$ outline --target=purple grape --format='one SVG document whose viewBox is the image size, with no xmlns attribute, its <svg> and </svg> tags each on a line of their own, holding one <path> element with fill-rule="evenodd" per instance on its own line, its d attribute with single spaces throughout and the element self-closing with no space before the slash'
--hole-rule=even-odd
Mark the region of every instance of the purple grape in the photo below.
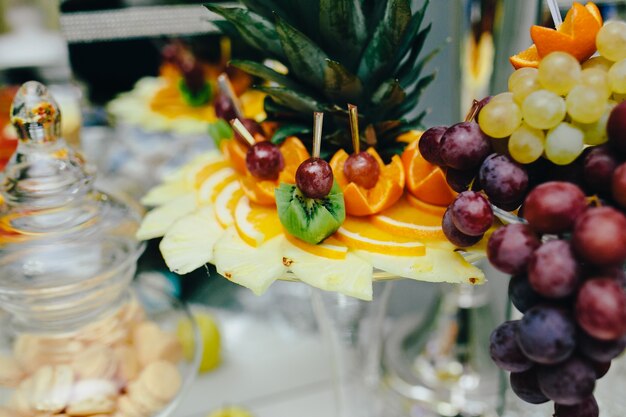
<svg viewBox="0 0 626 417">
<path fill-rule="evenodd" d="M 626 333 L 626 295 L 622 287 L 616 280 L 608 278 L 595 278 L 586 281 L 582 286 L 579 291 L 576 302 L 576 319 L 581 328 L 590 335 L 598 339 L 605 340 L 615 340 L 623 337 Z"/>
<path fill-rule="evenodd" d="M 491 333 L 490 340 L 490 354 L 492 359 L 500 368 L 510 372 L 522 372 L 528 370 L 533 366 L 533 362 L 526 357 L 520 349 L 516 341 L 516 337 L 519 321 L 508 321 L 502 324 Z"/>
<path fill-rule="evenodd" d="M 593 265 L 607 266 L 622 265 L 626 259 L 626 217 L 620 212 L 610 207 L 595 207 L 587 210 L 576 221 L 572 237 L 572 245 L 577 256 L 582 260 Z"/>
<path fill-rule="evenodd" d="M 585 182 L 593 192 L 608 193 L 611 191 L 611 184 L 613 173 L 618 166 L 618 162 L 614 155 L 608 147 L 604 145 L 591 148 L 586 152 L 583 160 L 584 180 Z"/>
<path fill-rule="evenodd" d="M 589 360 L 590 363 L 594 369 L 594 370 L 596 374 L 596 379 L 600 379 L 607 374 L 611 366 L 611 361 L 605 362 L 596 362 L 598 361 Z"/>
<path fill-rule="evenodd" d="M 575 405 L 580 403 L 592 394 L 595 387 L 596 376 L 596 372 L 589 361 L 576 357 L 572 357 L 561 363 L 551 366 L 543 366 L 538 369 L 537 374 L 540 389 L 548 398 L 561 405 Z"/>
<path fill-rule="evenodd" d="M 579 332 L 577 339 L 577 348 L 579 352 L 588 358 L 598 362 L 609 362 L 621 354 L 626 347 L 626 334 L 617 340 L 603 340 L 597 339 L 589 335 L 585 332 Z"/>
<path fill-rule="evenodd" d="M 626 102 L 622 102 L 615 106 L 612 110 L 607 123 L 607 131 L 610 145 L 620 153 L 621 155 L 626 156 Z"/>
<path fill-rule="evenodd" d="M 319 158 L 312 157 L 303 162 L 298 168 L 295 174 L 297 186 L 306 197 L 314 199 L 320 199 L 326 197 L 332 189 L 334 177 L 331 167 L 327 162 Z"/>
<path fill-rule="evenodd" d="M 571 295 L 576 289 L 579 283 L 580 271 L 569 242 L 562 240 L 553 240 L 545 243 L 536 250 L 530 259 L 528 270 L 528 278 L 531 285 L 536 292 L 545 297 L 552 298 L 562 298 Z"/>
<path fill-rule="evenodd" d="M 491 151 L 491 146 L 489 138 L 481 131 L 478 124 L 474 122 L 463 122 L 454 125 L 447 129 L 440 140 L 440 156 L 446 166 L 460 170 L 466 170 L 478 167 Z"/>
<path fill-rule="evenodd" d="M 465 191 L 458 195 L 450 207 L 453 221 L 458 230 L 467 235 L 474 236 L 481 236 L 492 226 L 494 217 L 492 208 L 486 198 L 482 195 L 473 191 Z"/>
<path fill-rule="evenodd" d="M 576 220 L 585 210 L 587 206 L 585 195 L 581 189 L 570 183 L 553 181 L 539 185 L 528 194 L 524 204 L 524 215 L 530 226 L 538 233 L 550 233 L 554 234 L 561 233 L 571 230 Z"/>
<path fill-rule="evenodd" d="M 468 247 L 473 245 L 479 242 L 482 238 L 482 236 L 470 236 L 463 233 L 454 225 L 450 208 L 445 211 L 442 221 L 442 229 L 445 235 L 450 242 L 458 247 Z"/>
<path fill-rule="evenodd" d="M 535 367 L 524 372 L 510 374 L 510 384 L 513 391 L 519 398 L 528 403 L 533 404 L 541 404 L 550 400 L 540 391 Z"/>
<path fill-rule="evenodd" d="M 525 275 L 521 274 L 511 277 L 509 282 L 508 291 L 509 298 L 511 302 L 520 312 L 524 313 L 531 308 L 545 301 L 546 300 L 542 297 L 533 289 Z"/>
<path fill-rule="evenodd" d="M 594 397 L 590 396 L 578 404 L 569 406 L 560 404 L 555 404 L 555 411 L 553 417 L 599 417 L 599 408 L 597 403 Z"/>
<path fill-rule="evenodd" d="M 217 117 L 224 120 L 229 121 L 237 117 L 237 113 L 236 112 L 233 104 L 228 95 L 220 91 L 216 95 L 214 99 L 213 104 L 215 111 Z"/>
<path fill-rule="evenodd" d="M 520 322 L 517 335 L 518 344 L 527 357 L 540 364 L 556 364 L 568 358 L 574 350 L 576 344 L 575 337 L 576 329 L 573 320 L 560 308 L 544 305 L 539 305 L 528 310 Z"/>
<path fill-rule="evenodd" d="M 248 149 L 246 156 L 246 166 L 248 170 L 254 177 L 265 180 L 274 180 L 278 179 L 279 174 L 284 167 L 284 159 L 279 147 L 269 142 L 258 142 Z"/>
<path fill-rule="evenodd" d="M 525 272 L 529 261 L 534 251 L 540 246 L 540 242 L 536 236 L 528 226 L 523 224 L 510 224 L 496 230 L 490 237 L 487 247 L 487 253 L 489 261 L 502 272 L 510 274 L 520 274 Z"/>
<path fill-rule="evenodd" d="M 479 179 L 484 190 L 490 200 L 501 203 L 508 203 L 521 201 L 525 195 L 529 182 L 527 173 L 524 167 L 505 155 L 495 153 L 488 156 L 481 165 L 479 172 Z"/>
<path fill-rule="evenodd" d="M 425 160 L 433 164 L 440 166 L 444 166 L 445 164 L 441 158 L 440 149 L 440 142 L 441 138 L 447 129 L 445 126 L 437 126 L 429 129 L 424 132 L 419 140 L 418 146 L 420 153 Z"/>
<path fill-rule="evenodd" d="M 455 191 L 459 193 L 467 190 L 470 188 L 470 184 L 475 180 L 476 176 L 475 170 L 458 170 L 451 168 L 447 168 L 446 173 L 446 180 L 449 186 Z M 475 181 L 474 184 L 478 184 L 478 181 Z"/>
<path fill-rule="evenodd" d="M 617 167 L 612 175 L 611 180 L 611 186 L 612 196 L 617 203 L 618 203 L 621 208 L 626 208 L 626 162 Z"/>
</svg>

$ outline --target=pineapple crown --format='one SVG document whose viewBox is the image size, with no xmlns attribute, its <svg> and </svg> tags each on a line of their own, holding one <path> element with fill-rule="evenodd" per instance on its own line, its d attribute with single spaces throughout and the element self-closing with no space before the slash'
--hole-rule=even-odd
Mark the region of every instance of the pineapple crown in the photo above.
<svg viewBox="0 0 626 417">
<path fill-rule="evenodd" d="M 263 63 L 249 60 L 233 60 L 230 64 L 269 82 L 255 87 L 268 95 L 264 104 L 268 119 L 279 122 L 279 127 L 271 140 L 277 144 L 289 135 L 297 135 L 306 140 L 311 138 L 311 112 L 322 111 L 327 114 L 321 156 L 327 156 L 338 148 L 350 149 L 348 102 L 359 107 L 359 124 L 362 129 L 361 140 L 365 146 L 375 146 L 381 154 L 388 157 L 402 151 L 404 144 L 396 141 L 397 136 L 410 130 L 421 128 L 426 111 L 413 116 L 422 92 L 434 78 L 434 73 L 421 77 L 424 66 L 438 51 L 422 56 L 422 48 L 432 25 L 422 26 L 429 0 L 415 13 L 411 13 L 410 0 L 242 0 L 243 6 L 229 7 L 217 4 L 205 4 L 207 8 L 226 19 L 215 23 L 225 34 L 242 38 L 246 43 L 263 52 L 263 56 L 281 62 L 289 70 L 284 74 Z"/>
</svg>

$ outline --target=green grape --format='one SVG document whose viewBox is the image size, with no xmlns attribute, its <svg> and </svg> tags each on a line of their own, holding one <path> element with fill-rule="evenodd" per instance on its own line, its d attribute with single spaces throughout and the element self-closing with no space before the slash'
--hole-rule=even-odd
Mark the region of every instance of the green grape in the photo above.
<svg viewBox="0 0 626 417">
<path fill-rule="evenodd" d="M 576 127 L 580 128 L 584 134 L 584 144 L 593 146 L 602 144 L 608 142 L 607 129 L 607 125 L 608 119 L 613 108 L 617 103 L 613 101 L 609 101 L 604 107 L 604 111 L 600 119 L 593 123 L 588 124 L 578 123 L 574 123 Z"/>
<path fill-rule="evenodd" d="M 622 59 L 621 61 L 615 63 L 611 68 L 608 73 L 608 77 L 609 83 L 611 90 L 615 93 L 622 94 L 626 94 L 626 59 Z"/>
<path fill-rule="evenodd" d="M 505 92 L 496 95 L 491 98 L 490 102 L 512 102 L 513 100 L 513 94 L 509 92 Z"/>
<path fill-rule="evenodd" d="M 607 73 L 613 63 L 605 58 L 601 56 L 596 56 L 589 59 L 582 64 L 582 70 L 588 69 L 595 68 L 603 70 Z"/>
<path fill-rule="evenodd" d="M 542 59 L 538 68 L 538 76 L 540 84 L 546 89 L 551 91 L 559 95 L 564 96 L 580 81 L 581 75 L 581 67 L 578 61 L 572 56 L 564 52 L 552 52 Z"/>
<path fill-rule="evenodd" d="M 547 133 L 545 144 L 545 153 L 547 158 L 554 163 L 558 165 L 566 165 L 571 163 L 582 153 L 584 145 L 584 134 L 580 129 L 568 123 L 563 122 Z"/>
<path fill-rule="evenodd" d="M 512 101 L 501 98 L 495 101 L 493 99 L 481 109 L 478 120 L 481 130 L 486 134 L 494 138 L 502 138 L 510 136 L 521 123 L 522 119 L 522 114 L 518 106 Z"/>
<path fill-rule="evenodd" d="M 582 85 L 589 86 L 599 91 L 604 92 L 606 97 L 610 97 L 611 93 L 611 89 L 609 84 L 609 80 L 607 72 L 599 68 L 588 68 L 582 70 L 581 77 L 581 81 Z"/>
<path fill-rule="evenodd" d="M 513 73 L 509 79 L 509 84 L 508 82 L 509 89 L 513 96 L 514 101 L 520 105 L 521 105 L 526 97 L 531 93 L 540 89 L 541 87 L 538 80 L 538 70 L 535 68 L 521 68 Z"/>
<path fill-rule="evenodd" d="M 524 121 L 530 126 L 537 129 L 549 129 L 554 127 L 560 123 L 564 118 L 566 114 L 566 105 L 563 99 L 554 93 L 546 90 L 538 90 L 528 95 L 524 101 L 522 107 L 522 113 Z"/>
<path fill-rule="evenodd" d="M 543 154 L 544 150 L 545 135 L 543 131 L 538 129 L 535 129 L 523 123 L 519 128 L 514 131 L 509 140 L 508 145 L 509 152 L 512 158 L 521 163 L 526 164 L 534 162 Z"/>
<path fill-rule="evenodd" d="M 626 23 L 621 21 L 609 21 L 601 28 L 596 37 L 596 46 L 601 55 L 607 59 L 615 62 L 626 58 Z"/>
<path fill-rule="evenodd" d="M 600 119 L 604 112 L 607 101 L 604 91 L 596 89 L 592 87 L 583 85 L 578 85 L 571 90 L 566 99 L 566 104 L 567 112 L 573 120 L 582 123 L 592 123 Z"/>
</svg>

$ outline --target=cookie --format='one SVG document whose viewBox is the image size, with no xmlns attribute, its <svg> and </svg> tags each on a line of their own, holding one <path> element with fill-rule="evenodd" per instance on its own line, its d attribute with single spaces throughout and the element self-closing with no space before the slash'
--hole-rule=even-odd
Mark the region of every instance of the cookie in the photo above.
<svg viewBox="0 0 626 417">
<path fill-rule="evenodd" d="M 171 401 L 181 388 L 182 380 L 180 373 L 175 365 L 169 362 L 160 360 L 152 363 L 145 368 L 138 379 L 140 383 L 153 398 L 164 403 Z"/>
<path fill-rule="evenodd" d="M 176 363 L 182 359 L 182 347 L 179 341 L 174 335 L 164 332 L 154 322 L 144 322 L 137 326 L 133 332 L 133 341 L 140 364 L 144 367 L 155 361 L 164 360 Z"/>
<path fill-rule="evenodd" d="M 32 377 L 32 387 L 31 408 L 37 411 L 56 414 L 59 413 L 67 407 L 72 394 L 74 379 L 74 373 L 71 367 L 64 365 L 46 366 L 40 368 Z"/>
<path fill-rule="evenodd" d="M 135 380 L 138 376 L 140 372 L 140 365 L 135 351 L 132 347 L 125 345 L 114 348 L 114 355 L 118 366 L 116 375 L 116 379 L 120 384 L 123 387 L 127 386 L 129 382 Z"/>
<path fill-rule="evenodd" d="M 144 414 L 131 400 L 128 396 L 121 396 L 118 400 L 117 405 L 118 409 L 117 414 L 120 414 L 125 417 L 149 417 L 149 414 Z"/>
<path fill-rule="evenodd" d="M 101 345 L 92 345 L 77 355 L 71 365 L 77 376 L 81 379 L 106 379 L 113 380 L 117 372 L 117 362 L 113 350 L 107 346 Z"/>
<path fill-rule="evenodd" d="M 20 417 L 18 413 L 15 411 L 7 408 L 1 407 L 0 408 L 0 417 Z"/>
<path fill-rule="evenodd" d="M 15 358 L 11 356 L 0 355 L 0 386 L 4 387 L 13 388 L 17 387 L 24 378 L 25 374 L 21 367 Z"/>
</svg>

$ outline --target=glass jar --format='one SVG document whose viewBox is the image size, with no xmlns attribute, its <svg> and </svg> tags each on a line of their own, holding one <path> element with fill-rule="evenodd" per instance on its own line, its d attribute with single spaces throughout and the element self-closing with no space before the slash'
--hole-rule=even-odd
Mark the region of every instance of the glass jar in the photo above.
<svg viewBox="0 0 626 417">
<path fill-rule="evenodd" d="M 0 210 L 0 307 L 6 312 L 0 320 L 0 416 L 60 415 L 64 416 L 121 415 L 149 417 L 170 410 L 195 373 L 200 346 L 191 354 L 192 364 L 184 364 L 182 344 L 172 331 L 174 318 L 190 317 L 184 308 L 171 300 L 165 309 L 160 302 L 158 321 L 145 310 L 131 287 L 137 260 L 144 247 L 134 237 L 141 214 L 119 198 L 98 191 L 93 187 L 94 171 L 60 138 L 61 118 L 58 106 L 43 85 L 29 81 L 20 88 L 12 104 L 11 121 L 19 135 L 18 148 L 6 167 L 0 192 L 3 200 Z"/>
</svg>

